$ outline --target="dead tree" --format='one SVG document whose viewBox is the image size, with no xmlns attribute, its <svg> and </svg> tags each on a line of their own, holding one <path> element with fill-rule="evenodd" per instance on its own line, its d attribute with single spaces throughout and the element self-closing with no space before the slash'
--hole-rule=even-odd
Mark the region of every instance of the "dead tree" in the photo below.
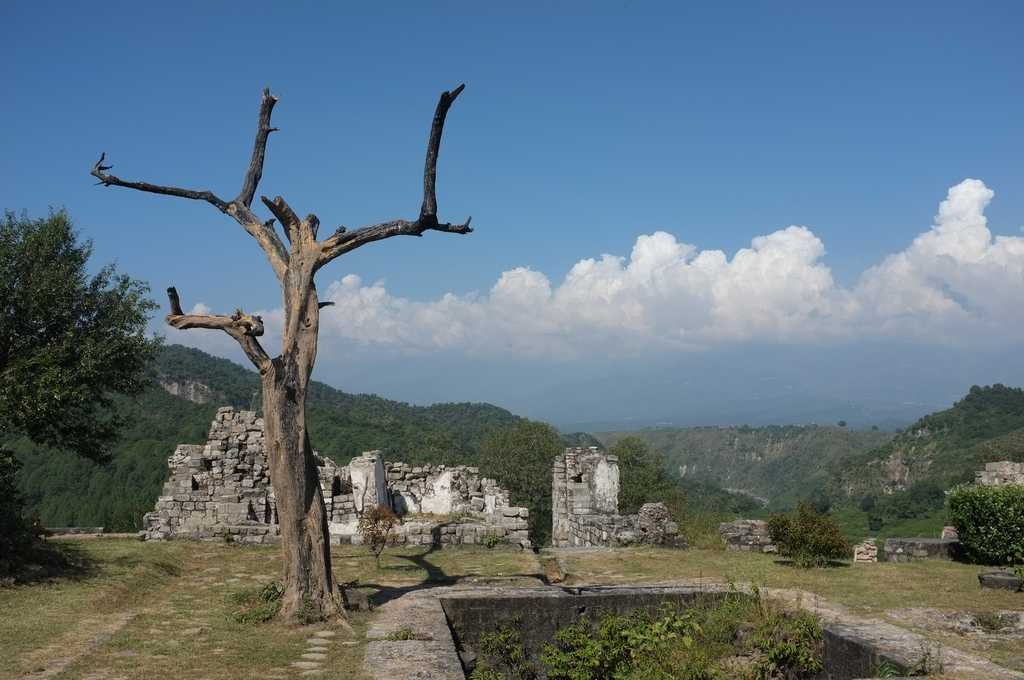
<svg viewBox="0 0 1024 680">
<path fill-rule="evenodd" d="M 251 208 L 261 178 L 269 135 L 278 129 L 271 126 L 271 114 L 277 100 L 267 88 L 263 92 L 253 153 L 238 196 L 228 201 L 207 190 L 196 190 L 125 180 L 110 174 L 104 153 L 91 169 L 99 184 L 207 202 L 239 223 L 261 246 L 282 288 L 285 317 L 280 355 L 271 359 L 258 340 L 264 332 L 262 318 L 237 311 L 231 316 L 184 314 L 174 287 L 168 289 L 170 311 L 165 321 L 177 329 L 201 328 L 222 330 L 235 339 L 260 373 L 262 383 L 265 438 L 278 513 L 284 562 L 285 593 L 281 616 L 293 621 L 300 610 L 317 613 L 323 618 L 338 616 L 341 610 L 333 587 L 328 530 L 328 521 L 306 423 L 306 394 L 317 351 L 320 308 L 328 304 L 318 299 L 314 278 L 318 270 L 339 256 L 367 244 L 395 236 L 421 236 L 429 230 L 458 234 L 471 233 L 469 218 L 462 224 L 443 223 L 438 220 L 435 186 L 437 161 L 444 123 L 449 108 L 465 85 L 442 93 L 436 107 L 427 144 L 421 212 L 415 220 L 396 219 L 349 231 L 342 227 L 318 240 L 319 219 L 312 213 L 301 219 L 282 197 L 260 199 L 274 217 L 262 221 Z M 282 240 L 274 224 L 276 219 L 288 245 Z"/>
</svg>

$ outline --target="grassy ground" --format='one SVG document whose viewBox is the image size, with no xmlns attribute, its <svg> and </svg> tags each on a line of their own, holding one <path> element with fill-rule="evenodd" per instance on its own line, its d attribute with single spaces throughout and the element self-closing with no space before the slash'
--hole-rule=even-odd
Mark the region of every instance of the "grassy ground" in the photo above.
<svg viewBox="0 0 1024 680">
<path fill-rule="evenodd" d="M 245 625 L 233 622 L 231 594 L 267 583 L 277 577 L 280 564 L 277 548 L 189 542 L 144 543 L 125 539 L 61 541 L 63 547 L 78 553 L 86 568 L 73 576 L 0 590 L 0 680 L 28 677 L 91 680 L 129 680 L 158 677 L 187 677 L 197 680 L 294 677 L 298 672 L 291 664 L 301 659 L 316 631 L 330 633 L 326 626 L 290 627 L 275 623 Z M 1009 667 L 1024 671 L 1024 647 L 1019 639 L 977 638 L 920 627 L 905 611 L 927 609 L 967 611 L 1024 610 L 1024 594 L 979 590 L 976 578 L 978 567 L 938 561 L 802 570 L 780 563 L 773 556 L 705 549 L 676 551 L 649 549 L 560 551 L 557 559 L 568 574 L 567 584 L 652 582 L 703 577 L 809 591 L 856 612 L 910 627 L 948 645 L 986 656 Z M 429 585 L 484 581 L 493 578 L 533 585 L 545 569 L 532 553 L 470 546 L 439 551 L 420 549 L 388 549 L 379 567 L 365 548 L 345 546 L 334 549 L 334 566 L 338 581 L 359 581 L 360 587 L 380 601 Z M 353 616 L 354 636 L 336 627 L 324 648 L 323 678 L 360 678 L 367 615 Z M 551 573 L 554 560 L 545 558 L 546 571 Z"/>
<path fill-rule="evenodd" d="M 119 680 L 184 676 L 200 680 L 294 677 L 299 671 L 290 666 L 308 652 L 305 642 L 327 626 L 290 627 L 275 623 L 243 626 L 229 617 L 236 606 L 229 601 L 231 593 L 270 582 L 279 574 L 278 548 L 189 542 L 145 543 L 133 540 L 98 539 L 60 542 L 65 547 L 78 553 L 88 568 L 74 576 L 0 590 L 0 679 L 53 677 L 62 679 Z M 385 596 L 429 582 L 447 583 L 488 577 L 536 574 L 538 566 L 533 554 L 480 548 L 454 551 L 388 550 L 378 568 L 367 550 L 347 546 L 334 549 L 335 571 L 340 581 L 358 580 L 369 593 Z M 322 678 L 360 678 L 366 615 L 353 616 L 354 637 L 337 627 L 327 641 Z"/>
<path fill-rule="evenodd" d="M 902 610 L 928 608 L 976 613 L 1003 610 L 1024 611 L 1024 593 L 979 589 L 977 578 L 980 567 L 937 560 L 850 566 L 846 565 L 823 569 L 798 569 L 770 555 L 697 549 L 680 552 L 650 548 L 562 552 L 559 560 L 569 575 L 567 583 L 637 583 L 699 578 L 748 582 L 769 587 L 808 591 L 860 614 L 885 619 L 923 634 L 943 644 L 987 657 L 998 663 L 1024 672 L 1024 643 L 1015 636 L 981 638 L 955 634 L 913 624 Z"/>
</svg>

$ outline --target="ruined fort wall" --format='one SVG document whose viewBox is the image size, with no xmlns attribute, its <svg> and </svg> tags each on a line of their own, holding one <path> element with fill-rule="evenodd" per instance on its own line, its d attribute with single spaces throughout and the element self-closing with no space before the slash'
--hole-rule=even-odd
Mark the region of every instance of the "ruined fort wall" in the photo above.
<svg viewBox="0 0 1024 680">
<path fill-rule="evenodd" d="M 381 451 L 367 451 L 345 466 L 340 466 L 328 457 L 316 456 L 332 543 L 359 543 L 358 523 L 363 511 L 381 504 L 393 508 L 402 520 L 390 539 L 395 544 L 445 544 L 480 543 L 494 540 L 529 548 L 528 509 L 511 505 L 509 495 L 495 480 L 480 476 L 477 467 L 413 466 L 399 462 L 385 462 Z M 200 539 L 230 538 L 239 542 L 261 543 L 279 540 L 275 501 L 264 446 L 263 421 L 255 413 L 226 407 L 218 410 L 204 445 L 180 444 L 168 459 L 169 477 L 153 511 L 144 516 L 144 537 L 151 540 L 185 537 Z"/>
<path fill-rule="evenodd" d="M 617 457 L 602 452 L 596 447 L 571 447 L 555 459 L 552 468 L 552 545 L 558 547 L 614 546 L 648 543 L 681 547 L 686 544 L 678 535 L 678 527 L 662 503 L 646 503 L 636 515 L 618 515 L 619 470 Z"/>
</svg>

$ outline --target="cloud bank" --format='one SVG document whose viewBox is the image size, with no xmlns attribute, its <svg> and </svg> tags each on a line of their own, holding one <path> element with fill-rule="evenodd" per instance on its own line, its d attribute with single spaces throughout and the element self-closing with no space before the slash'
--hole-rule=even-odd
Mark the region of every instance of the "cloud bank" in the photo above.
<svg viewBox="0 0 1024 680">
<path fill-rule="evenodd" d="M 662 230 L 638 237 L 628 257 L 607 255 L 579 260 L 557 285 L 542 273 L 523 266 L 505 271 L 487 294 L 447 294 L 435 300 L 419 301 L 392 295 L 382 282 L 368 284 L 352 273 L 322 289 L 322 298 L 336 303 L 322 312 L 321 345 L 327 356 L 335 346 L 408 354 L 453 350 L 484 357 L 568 358 L 590 356 L 628 356 L 651 352 L 700 350 L 729 343 L 756 342 L 815 343 L 883 337 L 943 344 L 1012 342 L 1024 339 L 1024 327 L 1017 309 L 1024 295 L 1024 237 L 992 236 L 983 211 L 995 194 L 980 180 L 968 179 L 949 189 L 931 228 L 918 236 L 908 247 L 865 271 L 851 288 L 838 285 L 824 260 L 825 244 L 807 227 L 792 226 L 755 238 L 731 257 L 721 250 L 701 250 Z M 281 311 L 263 312 L 272 337 L 281 324 Z"/>
</svg>

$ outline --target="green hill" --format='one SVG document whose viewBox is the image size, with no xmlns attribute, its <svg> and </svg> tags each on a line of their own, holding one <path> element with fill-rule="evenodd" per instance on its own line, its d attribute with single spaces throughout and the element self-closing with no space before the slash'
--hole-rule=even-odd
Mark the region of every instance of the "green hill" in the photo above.
<svg viewBox="0 0 1024 680">
<path fill-rule="evenodd" d="M 745 427 L 652 428 L 629 432 L 598 433 L 597 437 L 608 446 L 627 436 L 637 436 L 664 455 L 667 465 L 686 480 L 708 483 L 760 499 L 774 507 L 784 507 L 826 488 L 834 464 L 875 448 L 892 438 L 893 434 L 872 430 L 851 430 L 844 427 L 792 426 Z"/>
<path fill-rule="evenodd" d="M 203 443 L 215 410 L 222 405 L 259 409 L 259 376 L 233 362 L 178 345 L 164 346 L 153 368 L 154 385 L 133 399 L 117 398 L 115 408 L 128 422 L 104 466 L 66 452 L 37 446 L 22 438 L 6 442 L 23 463 L 18 485 L 26 499 L 28 512 L 41 518 L 48 526 L 102 526 L 116 530 L 131 530 L 139 526 L 142 514 L 151 510 L 166 476 L 166 459 L 178 443 Z M 514 423 L 519 417 L 490 404 L 458 403 L 416 406 L 371 395 L 350 395 L 322 383 L 312 382 L 308 407 L 311 436 L 315 449 L 343 464 L 364 450 L 382 449 L 388 457 L 415 463 L 474 463 L 479 442 L 492 430 Z"/>
<path fill-rule="evenodd" d="M 1024 390 L 997 384 L 986 387 L 973 386 L 965 397 L 948 409 L 925 416 L 884 445 L 849 459 L 838 467 L 831 486 L 832 494 L 838 497 L 861 497 L 869 495 L 887 495 L 909 489 L 915 485 L 927 483 L 946 488 L 958 483 L 972 481 L 975 472 L 987 462 L 999 460 L 1024 461 Z"/>
</svg>

